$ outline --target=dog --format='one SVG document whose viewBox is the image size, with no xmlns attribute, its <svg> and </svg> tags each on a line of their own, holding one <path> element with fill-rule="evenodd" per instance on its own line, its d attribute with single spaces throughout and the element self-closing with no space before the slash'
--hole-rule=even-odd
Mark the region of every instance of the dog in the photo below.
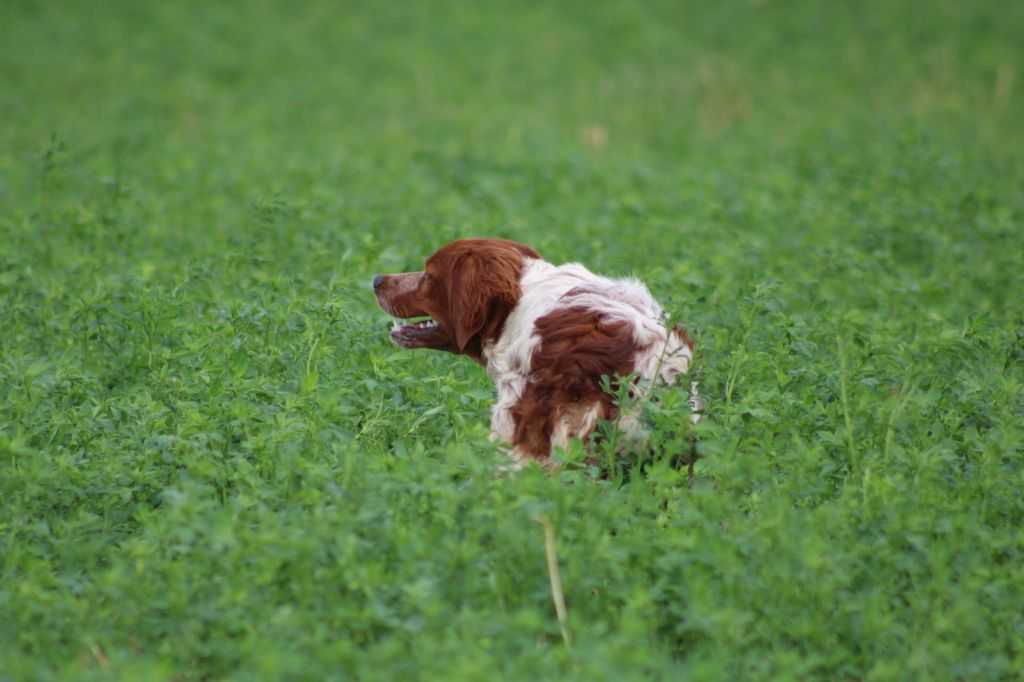
<svg viewBox="0 0 1024 682">
<path fill-rule="evenodd" d="M 372 284 L 379 307 L 396 319 L 389 338 L 405 349 L 427 348 L 467 356 L 485 368 L 498 390 L 492 412 L 491 439 L 510 444 L 515 469 L 532 462 L 551 468 L 554 448 L 566 448 L 573 437 L 588 441 L 601 420 L 617 419 L 620 430 L 633 433 L 640 427 L 634 414 L 620 414 L 615 398 L 604 389 L 602 377 L 631 377 L 633 392 L 660 381 L 670 385 L 690 368 L 695 347 L 684 328 L 666 325 L 667 316 L 645 286 L 634 278 L 613 279 L 596 275 L 578 263 L 555 265 L 544 260 L 533 248 L 505 239 L 473 238 L 450 242 L 428 258 L 423 271 L 376 276 Z M 690 394 L 691 421 L 700 419 L 700 402 L 693 381 Z"/>
</svg>

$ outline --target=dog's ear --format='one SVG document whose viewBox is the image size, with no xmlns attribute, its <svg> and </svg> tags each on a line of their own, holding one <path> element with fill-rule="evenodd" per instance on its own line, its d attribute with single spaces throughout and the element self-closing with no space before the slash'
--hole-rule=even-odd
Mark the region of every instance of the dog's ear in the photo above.
<svg viewBox="0 0 1024 682">
<path fill-rule="evenodd" d="M 517 250 L 503 246 L 495 246 L 476 252 L 466 253 L 456 261 L 449 276 L 448 287 L 449 317 L 454 331 L 456 344 L 460 351 L 464 350 L 471 339 L 482 332 L 492 336 L 497 334 L 505 319 L 520 297 L 519 277 L 522 264 L 522 256 Z"/>
<path fill-rule="evenodd" d="M 542 258 L 536 250 L 529 246 L 517 242 L 509 241 L 508 244 L 519 252 L 523 256 L 529 258 L 538 259 Z"/>
</svg>

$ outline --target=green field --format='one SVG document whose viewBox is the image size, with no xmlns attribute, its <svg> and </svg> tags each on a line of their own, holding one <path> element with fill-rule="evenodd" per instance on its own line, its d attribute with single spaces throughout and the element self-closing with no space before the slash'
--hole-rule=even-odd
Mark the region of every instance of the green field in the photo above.
<svg viewBox="0 0 1024 682">
<path fill-rule="evenodd" d="M 1020 680 L 1024 664 L 1024 3 L 1004 1 L 496 2 L 5 2 L 0 5 L 0 680 L 745 680 Z M 692 485 L 675 461 L 687 438 L 678 391 L 648 409 L 652 453 L 635 453 L 601 471 L 580 464 L 495 478 L 502 456 L 486 438 L 493 390 L 484 372 L 463 357 L 396 349 L 369 289 L 374 274 L 416 269 L 437 246 L 460 236 L 498 236 L 530 243 L 550 261 L 580 260 L 598 273 L 638 275 L 695 337 L 709 417 L 696 429 L 702 455 Z M 572 643 L 565 643 L 554 612 L 541 518 L 554 530 Z"/>
</svg>

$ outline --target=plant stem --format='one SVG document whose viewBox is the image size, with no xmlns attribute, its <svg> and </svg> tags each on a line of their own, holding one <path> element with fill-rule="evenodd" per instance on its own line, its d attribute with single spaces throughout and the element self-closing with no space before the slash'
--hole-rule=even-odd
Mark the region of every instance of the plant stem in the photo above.
<svg viewBox="0 0 1024 682">
<path fill-rule="evenodd" d="M 557 553 L 555 531 L 552 523 L 546 516 L 542 515 L 536 519 L 543 526 L 548 572 L 552 596 L 563 641 L 568 649 L 573 646 L 573 636 L 569 624 L 560 575 Z"/>
</svg>

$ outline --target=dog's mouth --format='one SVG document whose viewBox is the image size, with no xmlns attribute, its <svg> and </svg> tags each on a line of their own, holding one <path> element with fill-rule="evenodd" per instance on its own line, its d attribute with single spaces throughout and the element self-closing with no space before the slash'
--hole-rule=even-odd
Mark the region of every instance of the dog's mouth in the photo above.
<svg viewBox="0 0 1024 682">
<path fill-rule="evenodd" d="M 418 320 L 395 320 L 390 335 L 391 340 L 396 344 L 404 348 L 435 347 L 442 341 L 447 341 L 447 334 L 439 324 L 430 317 Z"/>
</svg>

